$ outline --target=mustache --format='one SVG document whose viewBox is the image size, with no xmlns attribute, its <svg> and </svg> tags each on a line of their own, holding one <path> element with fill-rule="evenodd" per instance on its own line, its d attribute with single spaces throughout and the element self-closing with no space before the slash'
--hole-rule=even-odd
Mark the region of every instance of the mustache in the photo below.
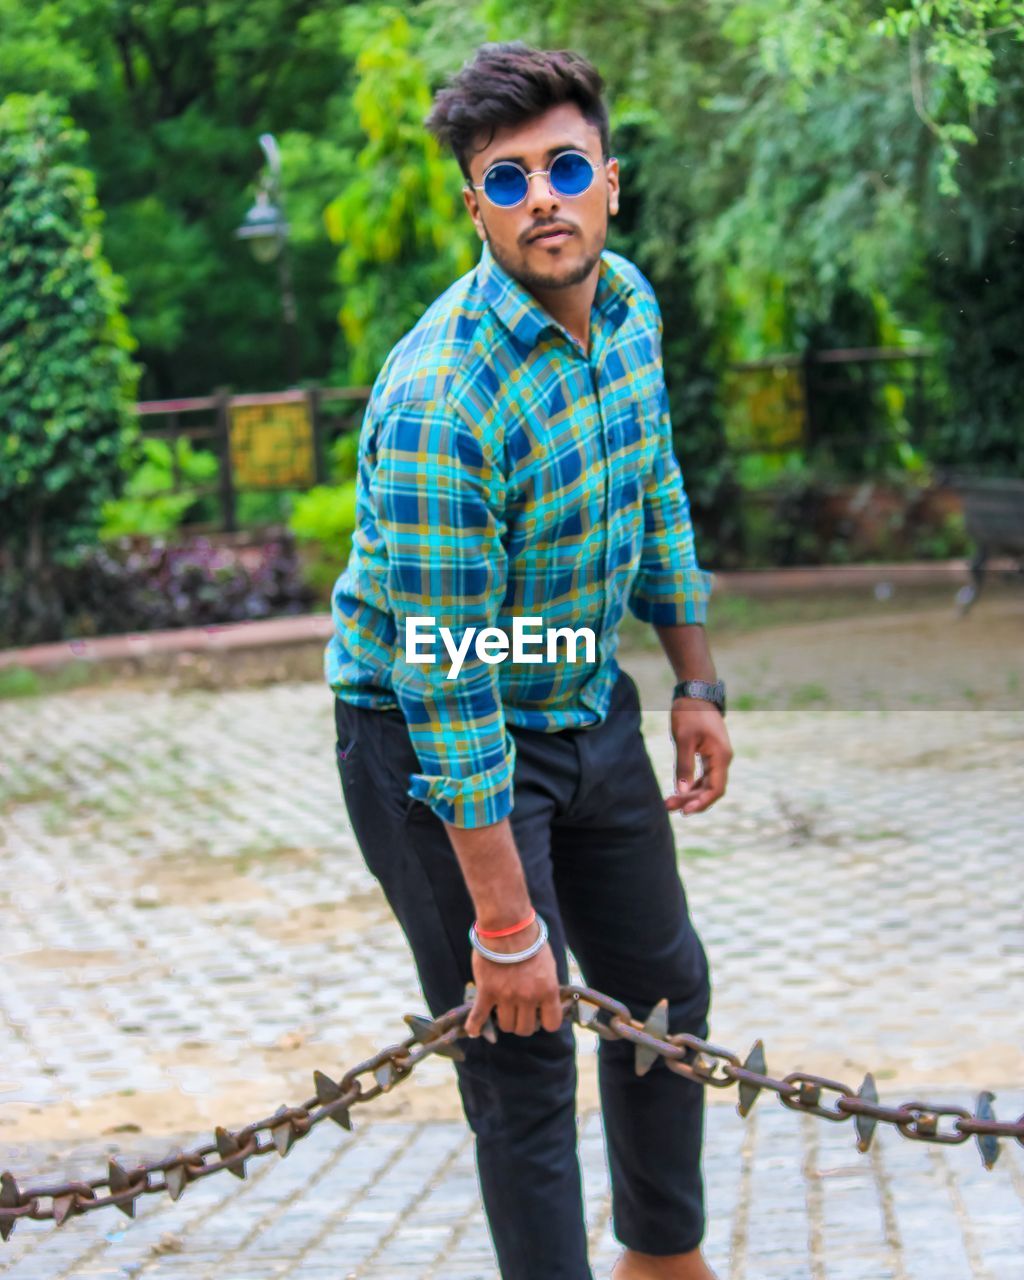
<svg viewBox="0 0 1024 1280">
<path fill-rule="evenodd" d="M 520 238 L 522 243 L 527 243 L 537 236 L 548 230 L 564 230 L 575 234 L 579 229 L 575 225 L 563 219 L 555 219 L 547 222 L 535 224 L 526 230 Z"/>
</svg>

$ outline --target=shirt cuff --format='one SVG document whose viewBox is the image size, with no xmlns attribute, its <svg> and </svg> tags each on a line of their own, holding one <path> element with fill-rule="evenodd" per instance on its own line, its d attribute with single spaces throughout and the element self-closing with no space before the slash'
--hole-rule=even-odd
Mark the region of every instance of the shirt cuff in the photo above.
<svg viewBox="0 0 1024 1280">
<path fill-rule="evenodd" d="M 503 762 L 489 769 L 461 778 L 446 775 L 417 773 L 410 775 L 410 785 L 407 794 L 413 798 L 427 803 L 437 817 L 457 827 L 472 828 L 494 824 L 508 816 L 513 807 L 513 777 L 516 754 L 514 740 L 506 733 L 506 756 Z"/>
<path fill-rule="evenodd" d="M 712 591 L 713 577 L 711 573 L 695 568 L 656 575 L 645 575 L 643 583 L 634 587 L 629 599 L 629 606 L 634 615 L 641 621 L 660 626 L 703 624 L 706 620 L 708 602 Z"/>
</svg>

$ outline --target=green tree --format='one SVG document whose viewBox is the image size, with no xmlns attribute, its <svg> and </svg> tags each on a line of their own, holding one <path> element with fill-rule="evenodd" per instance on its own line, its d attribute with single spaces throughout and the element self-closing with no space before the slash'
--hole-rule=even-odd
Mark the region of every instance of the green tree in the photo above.
<svg viewBox="0 0 1024 1280">
<path fill-rule="evenodd" d="M 479 253 L 479 243 L 461 200 L 462 176 L 456 164 L 422 126 L 432 100 L 424 62 L 413 52 L 413 27 L 397 9 L 386 8 L 352 17 L 346 27 L 346 43 L 355 56 L 356 83 L 351 104 L 365 138 L 352 179 L 326 210 L 325 221 L 332 240 L 341 245 L 337 269 L 343 297 L 339 316 L 349 353 L 344 380 L 357 383 L 372 380 L 394 342 L 413 326 L 429 303 L 458 277 L 471 268 Z"/>
<path fill-rule="evenodd" d="M 1024 147 L 1024 5 L 1018 0 L 909 0 L 888 6 L 882 17 L 868 0 L 800 0 L 782 7 L 771 0 L 748 0 L 729 6 L 722 30 L 735 45 L 733 82 L 708 102 L 720 119 L 702 197 L 705 225 L 700 246 L 703 286 L 729 316 L 725 326 L 738 335 L 740 310 L 765 334 L 766 299 L 779 298 L 790 323 L 801 313 L 811 326 L 835 316 L 849 287 L 872 301 L 883 327 L 934 343 L 947 381 L 945 422 L 928 434 L 930 461 L 959 468 L 1024 469 L 1024 363 L 1016 358 L 1011 315 L 1024 288 L 1024 213 L 1019 196 Z"/>
<path fill-rule="evenodd" d="M 704 561 L 726 565 L 740 538 L 732 461 L 727 450 L 719 401 L 718 374 L 722 342 L 713 307 L 700 307 L 697 249 L 701 223 L 695 196 L 695 178 L 703 162 L 695 123 L 700 89 L 706 85 L 707 65 L 725 45 L 707 16 L 705 4 L 696 2 L 636 6 L 627 12 L 605 0 L 558 0 L 554 3 L 526 0 L 514 6 L 492 0 L 477 9 L 489 39 L 523 39 L 543 47 L 574 47 L 591 58 L 604 76 L 611 113 L 612 150 L 619 160 L 621 179 L 620 213 L 610 225 L 609 247 L 631 258 L 649 278 L 658 296 L 664 325 L 663 358 L 672 415 L 675 446 L 681 463 Z"/>
<path fill-rule="evenodd" d="M 104 240 L 112 267 L 126 281 L 126 312 L 138 342 L 145 398 L 205 393 L 223 382 L 248 391 L 279 388 L 286 376 L 276 272 L 256 262 L 234 234 L 247 209 L 262 162 L 257 136 L 266 130 L 276 133 L 285 153 L 283 178 L 290 220 L 304 378 L 324 378 L 339 345 L 336 313 L 340 297 L 331 277 L 336 253 L 323 226 L 321 212 L 343 181 L 348 132 L 356 142 L 355 125 L 348 119 L 349 63 L 338 34 L 351 0 L 93 0 L 45 0 L 40 5 L 0 0 L 0 94 L 58 89 L 89 137 L 89 160 L 106 217 Z M 286 142 L 290 133 L 322 140 L 316 165 L 295 166 Z"/>
<path fill-rule="evenodd" d="M 0 525 L 9 631 L 25 639 L 52 634 L 59 622 L 59 603 L 50 585 L 54 561 L 94 538 L 101 519 L 103 502 L 117 494 L 123 477 L 122 458 L 133 433 L 137 368 L 129 357 L 134 345 L 121 309 L 123 291 L 102 253 L 100 213 L 91 174 L 81 163 L 87 139 L 47 96 L 11 95 L 0 107 L 0 492 Z"/>
<path fill-rule="evenodd" d="M 658 285 L 686 226 L 698 311 L 712 334 L 715 363 L 800 349 L 825 334 L 838 345 L 858 345 L 875 326 L 887 342 L 934 343 L 946 374 L 948 430 L 931 432 L 930 449 L 935 463 L 1024 467 L 1024 363 L 1013 354 L 1013 300 L 1024 294 L 1024 215 L 1019 194 L 1024 151 L 1024 4 L 1019 0 L 904 0 L 881 7 L 872 0 L 672 0 L 623 12 L 605 0 L 521 1 L 514 11 L 502 0 L 482 5 L 493 35 L 577 47 L 594 59 L 608 81 L 617 121 L 646 114 L 672 145 L 648 151 L 633 168 L 634 185 L 661 193 L 634 254 Z"/>
</svg>

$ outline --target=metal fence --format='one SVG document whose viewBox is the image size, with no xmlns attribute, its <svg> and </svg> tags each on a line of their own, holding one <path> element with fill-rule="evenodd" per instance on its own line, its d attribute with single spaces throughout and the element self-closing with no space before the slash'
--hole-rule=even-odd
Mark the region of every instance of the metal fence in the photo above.
<svg viewBox="0 0 1024 1280">
<path fill-rule="evenodd" d="M 825 462 L 851 478 L 875 473 L 907 447 L 927 454 L 938 420 L 935 367 L 929 349 L 859 348 L 782 355 L 727 366 L 720 385 L 728 448 L 738 459 L 761 459 L 767 466 L 796 456 L 810 463 Z M 192 529 L 235 531 L 238 526 L 238 496 L 243 492 L 301 490 L 329 481 L 329 449 L 339 435 L 357 428 L 370 393 L 370 387 L 316 387 L 272 393 L 232 395 L 225 388 L 205 397 L 143 402 L 137 405 L 144 434 L 171 443 L 173 491 L 214 498 L 217 519 L 189 524 Z M 217 478 L 206 484 L 193 484 L 180 472 L 177 442 L 183 440 L 217 456 Z"/>
<path fill-rule="evenodd" d="M 194 529 L 237 530 L 237 495 L 251 491 L 302 490 L 329 481 L 329 447 L 339 435 L 357 428 L 370 393 L 370 387 L 331 388 L 314 387 L 273 393 L 232 395 L 224 388 L 209 396 L 138 403 L 136 407 L 144 436 L 165 440 L 171 447 L 173 493 L 187 493 L 197 499 L 216 497 L 219 519 L 189 526 Z M 217 457 L 217 477 L 209 484 L 192 484 L 182 472 L 178 442 L 183 440 Z"/>
<path fill-rule="evenodd" d="M 869 474 L 910 447 L 927 456 L 941 424 L 940 392 L 933 352 L 926 348 L 850 348 L 783 355 L 729 365 L 722 376 L 722 399 L 729 450 L 739 457 L 798 454 L 809 462 L 831 462 L 837 471 L 853 476 Z"/>
</svg>

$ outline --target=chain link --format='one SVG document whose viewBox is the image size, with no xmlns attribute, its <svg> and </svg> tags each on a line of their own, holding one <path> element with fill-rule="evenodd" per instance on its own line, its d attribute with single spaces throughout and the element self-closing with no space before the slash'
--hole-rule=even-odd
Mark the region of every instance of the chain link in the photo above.
<svg viewBox="0 0 1024 1280">
<path fill-rule="evenodd" d="M 19 1220 L 52 1221 L 59 1227 L 69 1218 L 112 1207 L 133 1218 L 137 1201 L 147 1195 L 168 1194 L 176 1201 L 190 1183 L 226 1171 L 244 1180 L 247 1161 L 274 1153 L 285 1157 L 293 1145 L 326 1119 L 351 1130 L 351 1110 L 378 1097 L 409 1077 L 418 1063 L 435 1053 L 459 1061 L 466 1056 L 459 1044 L 472 1003 L 471 986 L 465 1003 L 434 1019 L 406 1014 L 412 1034 L 353 1067 L 337 1081 L 320 1071 L 314 1072 L 315 1095 L 296 1107 L 280 1107 L 276 1113 L 234 1132 L 218 1126 L 214 1142 L 127 1170 L 111 1157 L 105 1177 L 21 1188 L 10 1172 L 0 1175 L 0 1238 L 7 1241 Z M 757 1041 L 743 1062 L 736 1053 L 686 1033 L 668 1034 L 668 1002 L 662 999 L 640 1023 L 620 1001 L 582 985 L 564 985 L 560 990 L 564 1018 L 604 1039 L 630 1042 L 635 1046 L 637 1074 L 646 1074 L 660 1058 L 668 1069 L 697 1084 L 720 1089 L 739 1086 L 739 1114 L 747 1116 L 761 1090 L 774 1093 L 787 1108 L 837 1123 L 854 1120 L 859 1150 L 868 1151 L 877 1123 L 889 1124 L 909 1140 L 956 1145 L 975 1138 L 985 1167 L 990 1169 L 999 1156 L 999 1139 L 1014 1139 L 1024 1147 L 1024 1115 L 1012 1122 L 997 1121 L 992 1108 L 993 1094 L 980 1093 L 974 1114 L 963 1107 L 913 1101 L 895 1107 L 880 1105 L 873 1077 L 868 1073 L 858 1090 L 842 1082 L 799 1071 L 778 1079 L 768 1074 L 762 1042 Z M 481 1033 L 493 1044 L 498 1034 L 490 1019 Z"/>
</svg>

